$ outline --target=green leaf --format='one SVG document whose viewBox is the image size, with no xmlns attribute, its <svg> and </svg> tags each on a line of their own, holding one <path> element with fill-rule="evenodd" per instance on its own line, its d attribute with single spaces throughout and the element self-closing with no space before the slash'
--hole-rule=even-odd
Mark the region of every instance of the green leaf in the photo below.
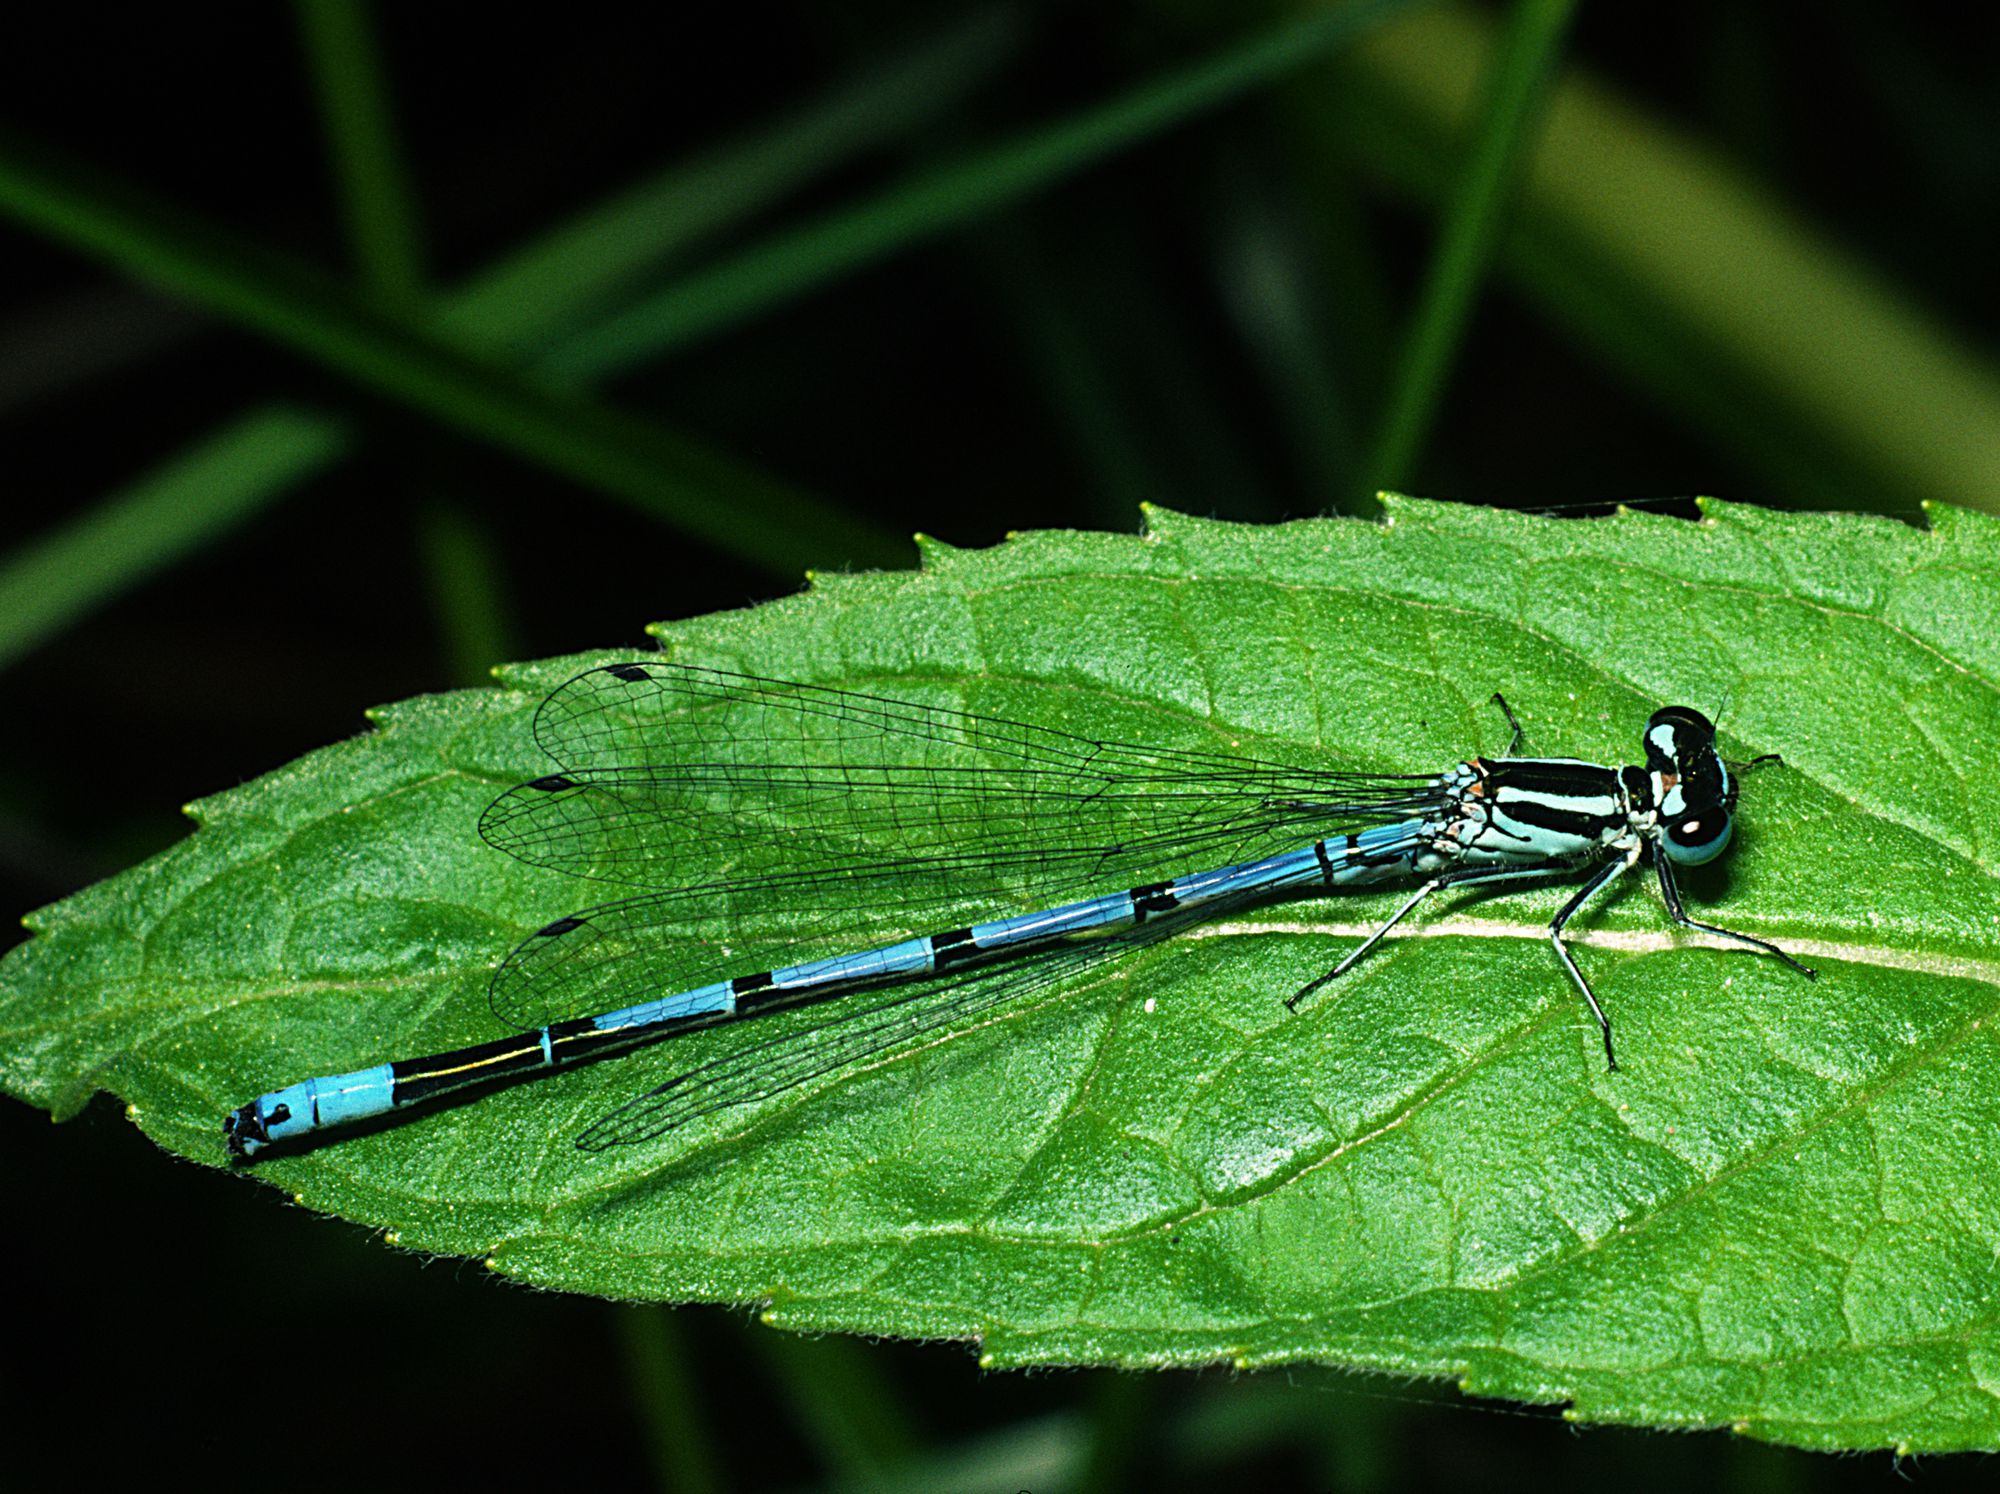
<svg viewBox="0 0 2000 1494">
<path fill-rule="evenodd" d="M 1785 942 L 1821 969 L 1814 983 L 1770 959 L 1675 932 L 1639 878 L 1578 932 L 1578 955 L 1619 1024 L 1624 1070 L 1612 1075 L 1542 932 L 1561 890 L 1467 899 L 1394 938 L 1294 1017 L 1279 999 L 1331 965 L 1397 895 L 1337 895 L 1262 909 L 1140 953 L 977 1029 L 625 1151 L 584 1156 L 568 1144 L 583 1124 L 680 1067 L 744 1041 L 744 1028 L 706 1032 L 254 1167 L 310 1205 L 547 1287 L 637 1298 L 762 1301 L 784 1326 L 976 1340 L 994 1365 L 1330 1362 L 1457 1378 L 1477 1394 L 1570 1403 L 1579 1419 L 1739 1430 L 1808 1447 L 2000 1448 L 2000 1055 L 1991 1026 L 2000 974 L 2000 797 L 1988 791 L 2000 668 L 2000 523 L 1939 507 L 1930 528 L 1712 504 L 1700 524 L 1634 514 L 1569 523 L 1394 498 L 1384 524 L 1331 519 L 1252 529 L 1151 511 L 1147 537 L 1034 533 L 976 554 L 928 544 L 921 573 L 825 576 L 803 597 L 655 630 L 673 658 L 939 700 L 1084 731 L 1374 768 L 1424 769 L 1506 741 L 1489 693 L 1504 688 L 1539 751 L 1624 763 L 1650 710 L 1680 700 L 1716 716 L 1729 755 L 1784 754 L 1746 779 L 1737 846 L 1687 888 L 1703 917 Z M 38 936 L 0 963 L 0 1060 L 9 1090 L 62 1116 L 109 1088 L 163 1147 L 221 1166 L 223 1113 L 276 1084 L 495 1035 L 483 992 L 493 961 L 529 929 L 603 892 L 505 861 L 472 834 L 481 805 L 510 782 L 543 772 L 527 731 L 539 695 L 603 655 L 509 669 L 500 689 L 417 699 L 374 713 L 378 728 L 193 808 L 202 830 L 177 848 L 32 918 Z"/>
</svg>

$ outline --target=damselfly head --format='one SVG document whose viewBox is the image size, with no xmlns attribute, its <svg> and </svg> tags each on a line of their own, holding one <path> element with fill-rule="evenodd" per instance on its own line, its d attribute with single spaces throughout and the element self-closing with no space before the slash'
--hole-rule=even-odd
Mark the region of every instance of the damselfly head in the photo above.
<svg viewBox="0 0 2000 1494">
<path fill-rule="evenodd" d="M 1654 713 L 1645 732 L 1647 767 L 1659 784 L 1660 850 L 1678 864 L 1695 865 L 1714 859 L 1729 845 L 1737 788 L 1714 747 L 1715 728 L 1705 716 L 1689 707 L 1671 706 Z"/>
</svg>

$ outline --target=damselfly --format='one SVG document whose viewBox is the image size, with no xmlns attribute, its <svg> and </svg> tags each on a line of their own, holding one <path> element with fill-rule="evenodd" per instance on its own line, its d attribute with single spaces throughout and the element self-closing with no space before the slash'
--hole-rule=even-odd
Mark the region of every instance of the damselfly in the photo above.
<svg viewBox="0 0 2000 1494">
<path fill-rule="evenodd" d="M 689 1068 L 588 1127 L 576 1144 L 590 1150 L 649 1139 L 715 1109 L 760 1100 L 1074 979 L 1129 950 L 1274 893 L 1415 877 L 1420 884 L 1379 929 L 1288 1005 L 1347 971 L 1425 898 L 1447 887 L 1588 875 L 1547 927 L 1554 952 L 1600 1026 L 1607 1065 L 1617 1068 L 1610 1022 L 1563 939 L 1575 914 L 1650 853 L 1671 920 L 1804 966 L 1769 942 L 1690 918 L 1674 871 L 1717 858 L 1729 842 L 1738 789 L 1706 717 L 1683 705 L 1656 711 L 1643 731 L 1644 765 L 1615 768 L 1567 758 L 1518 757 L 1521 727 L 1497 694 L 1514 736 L 1501 758 L 1473 757 L 1433 774 L 1372 774 L 1262 761 L 1215 751 L 1138 747 L 928 704 L 652 661 L 592 669 L 556 689 L 536 713 L 535 738 L 561 770 L 502 793 L 479 822 L 489 845 L 536 866 L 653 890 L 555 920 L 518 945 L 493 974 L 490 1004 L 517 1036 L 289 1085 L 235 1111 L 224 1128 L 237 1156 L 467 1088 L 535 1074 L 770 1010 L 883 987 L 886 998 Z M 683 874 L 695 852 L 715 877 L 689 886 Z M 788 964 L 755 955 L 814 951 L 814 957 Z"/>
</svg>

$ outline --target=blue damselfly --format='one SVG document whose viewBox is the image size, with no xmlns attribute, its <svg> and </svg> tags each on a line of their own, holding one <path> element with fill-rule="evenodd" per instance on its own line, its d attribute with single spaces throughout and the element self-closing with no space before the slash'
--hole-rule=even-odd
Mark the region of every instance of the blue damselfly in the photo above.
<svg viewBox="0 0 2000 1494">
<path fill-rule="evenodd" d="M 1606 1063 L 1617 1068 L 1610 1022 L 1564 941 L 1564 928 L 1593 898 L 1650 854 L 1669 917 L 1809 970 L 1769 942 L 1692 919 L 1683 908 L 1674 869 L 1714 860 L 1729 843 L 1738 787 L 1705 716 L 1683 705 L 1656 711 L 1643 731 L 1644 765 L 1615 768 L 1567 758 L 1517 757 L 1522 729 L 1497 694 L 1514 736 L 1501 758 L 1472 757 L 1434 774 L 1372 774 L 1255 760 L 1222 752 L 1138 747 L 912 701 L 648 660 L 590 670 L 554 690 L 536 714 L 535 739 L 561 769 L 504 792 L 480 818 L 484 840 L 521 861 L 648 891 L 555 920 L 522 942 L 494 972 L 490 1004 L 517 1036 L 295 1084 L 260 1097 L 227 1118 L 227 1147 L 240 1156 L 467 1088 L 542 1073 L 700 1028 L 870 988 L 891 988 L 883 1000 L 692 1067 L 598 1121 L 577 1139 L 586 1150 L 646 1140 L 713 1110 L 761 1099 L 1055 986 L 1139 945 L 1277 893 L 1417 877 L 1419 885 L 1378 930 L 1288 1004 L 1347 971 L 1426 897 L 1446 887 L 1589 875 L 1548 926 L 1555 953 L 1600 1026 Z M 697 885 L 681 881 L 692 848 L 716 874 Z M 752 952 L 812 952 L 804 962 L 753 961 Z"/>
</svg>

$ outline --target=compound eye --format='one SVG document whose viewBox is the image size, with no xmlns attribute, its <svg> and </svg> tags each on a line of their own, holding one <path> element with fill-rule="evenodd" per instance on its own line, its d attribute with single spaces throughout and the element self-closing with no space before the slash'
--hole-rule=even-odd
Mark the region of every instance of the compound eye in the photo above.
<svg viewBox="0 0 2000 1494">
<path fill-rule="evenodd" d="M 1684 865 L 1698 865 L 1714 859 L 1726 848 L 1731 838 L 1733 823 L 1731 816 L 1718 807 L 1699 814 L 1672 820 L 1666 825 L 1661 847 L 1671 860 Z"/>
</svg>

